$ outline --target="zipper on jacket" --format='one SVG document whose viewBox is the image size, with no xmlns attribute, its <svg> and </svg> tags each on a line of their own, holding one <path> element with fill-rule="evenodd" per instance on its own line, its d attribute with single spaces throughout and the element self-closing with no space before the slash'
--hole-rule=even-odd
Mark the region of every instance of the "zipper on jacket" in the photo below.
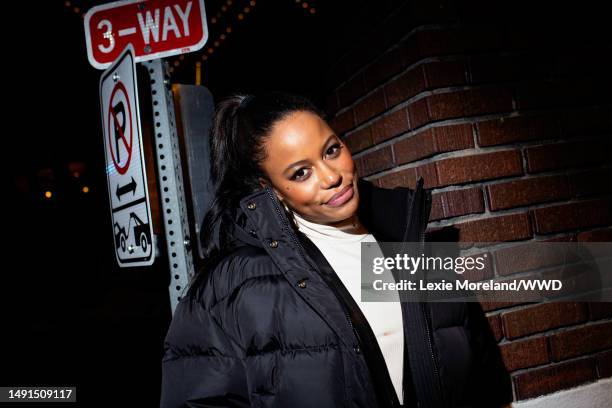
<svg viewBox="0 0 612 408">
<path fill-rule="evenodd" d="M 429 216 L 429 208 L 431 201 L 431 197 L 424 191 L 422 182 L 418 182 L 417 186 L 409 204 L 408 208 L 414 210 L 415 201 L 417 198 L 417 194 L 422 194 L 421 203 L 421 212 L 419 222 L 420 220 L 419 243 L 420 252 L 424 254 L 425 240 L 425 232 Z M 427 344 L 429 351 L 429 355 L 432 362 L 432 366 L 436 380 L 437 390 L 443 398 L 442 391 L 443 389 L 438 365 L 432 343 L 432 329 L 430 328 L 431 318 L 426 303 L 422 303 L 422 310 L 425 320 L 425 328 L 427 340 Z M 405 241 L 409 238 L 408 234 L 410 230 L 410 225 L 407 225 L 403 235 L 403 240 Z"/>
<path fill-rule="evenodd" d="M 309 262 L 309 258 L 306 254 L 305 250 L 293 232 L 289 223 L 285 219 L 280 209 L 275 200 L 275 198 L 269 190 L 267 190 L 267 194 L 272 198 L 272 202 L 274 203 L 274 207 L 280 219 L 284 223 L 288 230 L 291 238 L 300 251 L 304 260 L 314 269 L 318 271 L 317 267 Z M 357 346 L 361 348 L 361 340 L 356 329 L 354 327 L 351 320 L 348 312 L 344 310 L 345 317 L 347 321 L 357 340 Z M 336 289 L 334 285 L 331 285 L 334 292 L 337 298 L 340 298 L 339 294 Z M 319 274 L 321 277 L 322 275 L 320 272 Z"/>
<path fill-rule="evenodd" d="M 274 203 L 274 207 L 280 220 L 284 223 L 288 230 L 290 236 L 292 240 L 296 246 L 300 251 L 303 258 L 313 269 L 318 270 L 318 268 L 310 263 L 305 250 L 293 232 L 290 224 L 284 218 L 280 208 L 276 203 L 275 198 L 269 190 L 267 190 L 267 194 L 272 198 L 272 202 Z M 356 337 L 358 343 L 357 346 L 361 348 L 361 342 L 358 334 L 352 323 L 349 313 L 345 309 L 344 313 L 347 321 L 352 330 Z M 336 289 L 332 284 L 332 289 L 338 298 L 339 296 Z M 323 275 L 319 273 L 320 276 Z"/>
<path fill-rule="evenodd" d="M 443 389 L 437 361 L 434 351 L 432 341 L 431 316 L 425 302 L 422 306 L 425 318 L 425 327 L 427 335 L 427 341 L 430 353 L 430 355 L 434 372 L 442 398 L 445 399 L 442 393 Z M 421 222 L 420 241 L 421 253 L 424 253 L 425 241 L 425 231 L 428 223 L 429 211 L 428 211 L 431 199 L 428 194 L 423 193 L 424 196 L 422 201 L 423 205 L 421 209 Z"/>
<path fill-rule="evenodd" d="M 292 230 L 292 228 L 288 221 L 283 216 L 282 211 L 276 202 L 276 198 L 270 190 L 266 189 L 268 194 L 271 198 L 278 216 L 288 230 L 289 235 L 301 254 L 304 260 L 327 282 L 342 306 L 346 320 L 354 334 L 357 341 L 357 348 L 358 346 L 361 354 L 362 347 L 362 341 L 357 330 L 354 326 L 345 305 L 341 295 L 338 292 L 335 283 L 325 279 L 323 274 L 319 270 L 317 266 L 310 263 L 309 258 L 303 246 Z M 396 406 L 392 399 L 389 406 L 392 407 Z M 389 385 L 393 390 L 393 384 Z M 370 374 L 374 376 L 374 373 Z"/>
</svg>

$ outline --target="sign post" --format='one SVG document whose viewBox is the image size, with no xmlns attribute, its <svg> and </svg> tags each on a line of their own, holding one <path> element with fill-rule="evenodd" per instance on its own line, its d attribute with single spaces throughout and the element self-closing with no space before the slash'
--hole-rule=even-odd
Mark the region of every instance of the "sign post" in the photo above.
<svg viewBox="0 0 612 408">
<path fill-rule="evenodd" d="M 171 309 L 174 310 L 194 270 L 179 142 L 167 66 L 161 58 L 196 51 L 204 46 L 208 38 L 204 0 L 124 0 L 93 7 L 86 14 L 84 20 L 88 59 L 92 66 L 98 69 L 107 69 L 101 78 L 100 89 L 108 181 L 117 261 L 121 267 L 151 265 L 155 257 L 151 216 L 143 154 L 135 66 L 135 62 L 143 62 L 149 76 L 154 118 L 152 125 L 158 174 L 159 195 L 162 206 L 166 245 L 171 274 L 170 293 Z"/>
<path fill-rule="evenodd" d="M 117 262 L 122 267 L 152 265 L 155 255 L 148 190 L 146 182 L 146 173 L 142 142 L 136 73 L 132 47 L 130 44 L 116 61 L 102 76 L 100 82 L 100 94 L 107 179 Z"/>
</svg>

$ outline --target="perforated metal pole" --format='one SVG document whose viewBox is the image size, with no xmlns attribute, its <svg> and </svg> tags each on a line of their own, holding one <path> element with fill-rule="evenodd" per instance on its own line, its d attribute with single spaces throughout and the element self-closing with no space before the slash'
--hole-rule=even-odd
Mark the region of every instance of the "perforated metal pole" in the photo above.
<svg viewBox="0 0 612 408">
<path fill-rule="evenodd" d="M 162 207 L 164 227 L 171 278 L 169 289 L 172 314 L 194 270 L 189 233 L 188 217 L 184 191 L 179 142 L 174 111 L 174 103 L 170 85 L 168 79 L 167 64 L 160 59 L 143 62 L 149 73 L 153 108 L 153 126 L 156 151 L 156 160 L 159 178 L 158 183 Z"/>
</svg>

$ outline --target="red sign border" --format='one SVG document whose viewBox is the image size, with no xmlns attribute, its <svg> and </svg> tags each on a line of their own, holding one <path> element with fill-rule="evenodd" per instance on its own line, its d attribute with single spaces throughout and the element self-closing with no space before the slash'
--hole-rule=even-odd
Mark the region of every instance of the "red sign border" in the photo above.
<svg viewBox="0 0 612 408">
<path fill-rule="evenodd" d="M 94 59 L 91 40 L 91 33 L 89 29 L 89 23 L 91 18 L 95 13 L 106 10 L 125 6 L 131 4 L 135 4 L 145 2 L 150 0 L 121 0 L 93 7 L 85 13 L 84 24 L 88 61 L 96 69 L 104 70 L 113 64 L 113 61 L 106 63 L 100 63 Z M 179 49 L 174 49 L 162 52 L 140 56 L 134 55 L 134 59 L 135 63 L 197 51 L 204 47 L 209 37 L 204 0 L 191 0 L 200 2 L 200 6 L 203 28 L 203 38 L 196 44 L 190 48 L 188 52 L 184 52 L 184 47 Z"/>
<path fill-rule="evenodd" d="M 119 81 L 115 85 L 109 99 L 109 118 L 107 132 L 109 135 L 108 140 L 109 148 L 114 166 L 118 173 L 123 175 L 128 171 L 131 160 L 133 143 L 134 143 L 133 138 L 132 113 L 131 108 L 130 101 L 128 97 L 127 91 L 123 82 Z M 112 101 L 115 94 L 119 89 L 125 94 L 125 98 L 127 102 L 128 114 L 125 119 L 127 121 L 129 118 L 130 140 L 130 147 L 126 164 L 124 166 L 120 166 L 117 162 L 113 150 L 111 143 L 110 130 L 111 132 L 110 121 L 112 114 Z"/>
</svg>

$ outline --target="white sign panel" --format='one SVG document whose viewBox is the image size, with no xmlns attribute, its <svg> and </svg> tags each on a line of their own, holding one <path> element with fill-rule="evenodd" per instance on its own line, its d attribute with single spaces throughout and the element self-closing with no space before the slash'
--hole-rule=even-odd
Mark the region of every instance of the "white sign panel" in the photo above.
<svg viewBox="0 0 612 408">
<path fill-rule="evenodd" d="M 152 226 L 141 133 L 135 61 L 133 48 L 130 44 L 103 74 L 100 81 L 100 92 L 106 169 L 116 257 L 120 267 L 142 266 L 151 265 L 155 259 Z"/>
</svg>

